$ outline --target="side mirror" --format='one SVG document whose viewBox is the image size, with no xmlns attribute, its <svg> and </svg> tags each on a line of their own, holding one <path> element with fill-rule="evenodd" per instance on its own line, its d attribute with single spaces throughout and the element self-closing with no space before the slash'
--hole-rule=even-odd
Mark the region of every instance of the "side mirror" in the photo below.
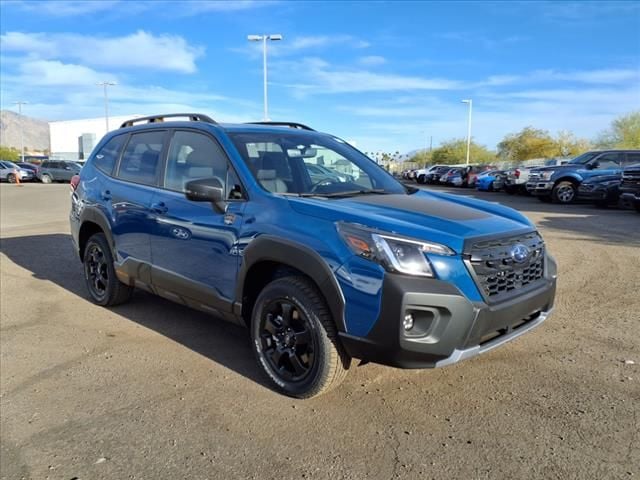
<svg viewBox="0 0 640 480">
<path fill-rule="evenodd" d="M 597 161 L 594 161 L 589 164 L 588 165 L 588 169 L 595 169 L 599 167 L 599 161 L 595 160 Z"/>
<path fill-rule="evenodd" d="M 185 195 L 188 200 L 200 202 L 210 202 L 218 211 L 225 212 L 226 204 L 224 201 L 224 188 L 222 183 L 218 178 L 212 177 L 193 180 L 186 183 L 185 188 Z"/>
</svg>

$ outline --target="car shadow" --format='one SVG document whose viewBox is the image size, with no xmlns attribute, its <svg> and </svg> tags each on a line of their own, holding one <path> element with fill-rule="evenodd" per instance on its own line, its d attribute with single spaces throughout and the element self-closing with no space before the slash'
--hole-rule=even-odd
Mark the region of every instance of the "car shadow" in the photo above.
<svg viewBox="0 0 640 480">
<path fill-rule="evenodd" d="M 161 334 L 265 387 L 270 388 L 255 362 L 246 329 L 215 317 L 172 302 L 137 289 L 131 301 L 122 305 L 110 308 L 111 311 L 131 321 Z M 52 282 L 83 299 L 91 301 L 85 286 L 82 265 L 73 251 L 70 235 L 55 233 L 20 237 L 0 238 L 0 251 L 16 264 L 30 271 L 34 278 Z"/>
</svg>

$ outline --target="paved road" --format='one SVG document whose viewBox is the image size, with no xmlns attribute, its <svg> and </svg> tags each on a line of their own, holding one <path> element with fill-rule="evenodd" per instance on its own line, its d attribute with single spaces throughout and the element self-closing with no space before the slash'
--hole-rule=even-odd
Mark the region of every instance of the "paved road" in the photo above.
<svg viewBox="0 0 640 480">
<path fill-rule="evenodd" d="M 561 265 L 556 314 L 539 329 L 485 356 L 440 370 L 406 371 L 371 365 L 355 368 L 340 389 L 310 401 L 295 401 L 272 392 L 256 367 L 244 330 L 141 292 L 129 304 L 109 310 L 90 304 L 81 277 L 80 264 L 72 255 L 66 218 L 69 193 L 66 185 L 1 185 L 1 237 L 0 405 L 1 425 L 0 478 L 5 479 L 298 479 L 429 478 L 623 479 L 640 476 L 640 294 L 640 215 L 630 211 L 604 211 L 588 207 L 547 205 L 530 198 L 493 194 L 475 195 L 517 207 L 535 221 Z"/>
</svg>

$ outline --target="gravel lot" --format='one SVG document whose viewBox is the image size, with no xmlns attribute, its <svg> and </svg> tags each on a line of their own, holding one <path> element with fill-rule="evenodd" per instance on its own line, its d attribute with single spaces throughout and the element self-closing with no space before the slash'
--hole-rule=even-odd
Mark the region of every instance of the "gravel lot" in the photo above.
<svg viewBox="0 0 640 480">
<path fill-rule="evenodd" d="M 459 193 L 506 203 L 524 212 L 537 224 L 559 264 L 560 276 L 555 315 L 539 329 L 487 355 L 440 370 L 404 371 L 373 365 L 354 367 L 340 389 L 310 401 L 297 401 L 272 393 L 254 362 L 244 330 L 139 291 L 129 304 L 109 310 L 90 304 L 83 282 L 80 262 L 73 256 L 67 223 L 68 185 L 33 185 L 17 186 L 0 185 L 1 229 L 0 415 L 1 419 L 0 478 L 5 479 L 243 479 L 484 478 L 571 479 L 638 478 L 640 469 L 640 215 L 631 211 L 601 210 L 585 206 L 549 206 L 531 198 L 455 190 Z"/>
</svg>

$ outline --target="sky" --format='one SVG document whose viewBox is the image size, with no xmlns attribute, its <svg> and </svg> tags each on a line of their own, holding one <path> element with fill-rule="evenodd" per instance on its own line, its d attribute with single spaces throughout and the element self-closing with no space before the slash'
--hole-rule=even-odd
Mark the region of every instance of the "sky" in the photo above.
<svg viewBox="0 0 640 480">
<path fill-rule="evenodd" d="M 283 41 L 268 43 L 269 111 L 270 119 L 301 122 L 353 142 L 363 151 L 406 152 L 467 135 L 468 106 L 460 100 L 473 99 L 472 139 L 493 149 L 505 135 L 529 125 L 551 131 L 570 130 L 580 137 L 594 138 L 618 116 L 640 108 L 640 2 L 451 2 L 228 1 L 37 1 L 8 0 L 0 2 L 0 107 L 15 110 L 14 101 L 28 101 L 24 114 L 51 121 L 104 116 L 103 91 L 95 83 L 112 80 L 118 84 L 109 88 L 109 106 L 111 115 L 151 114 L 190 111 L 206 113 L 222 123 L 263 119 L 262 44 L 246 40 L 249 34 L 283 34 Z"/>
</svg>

